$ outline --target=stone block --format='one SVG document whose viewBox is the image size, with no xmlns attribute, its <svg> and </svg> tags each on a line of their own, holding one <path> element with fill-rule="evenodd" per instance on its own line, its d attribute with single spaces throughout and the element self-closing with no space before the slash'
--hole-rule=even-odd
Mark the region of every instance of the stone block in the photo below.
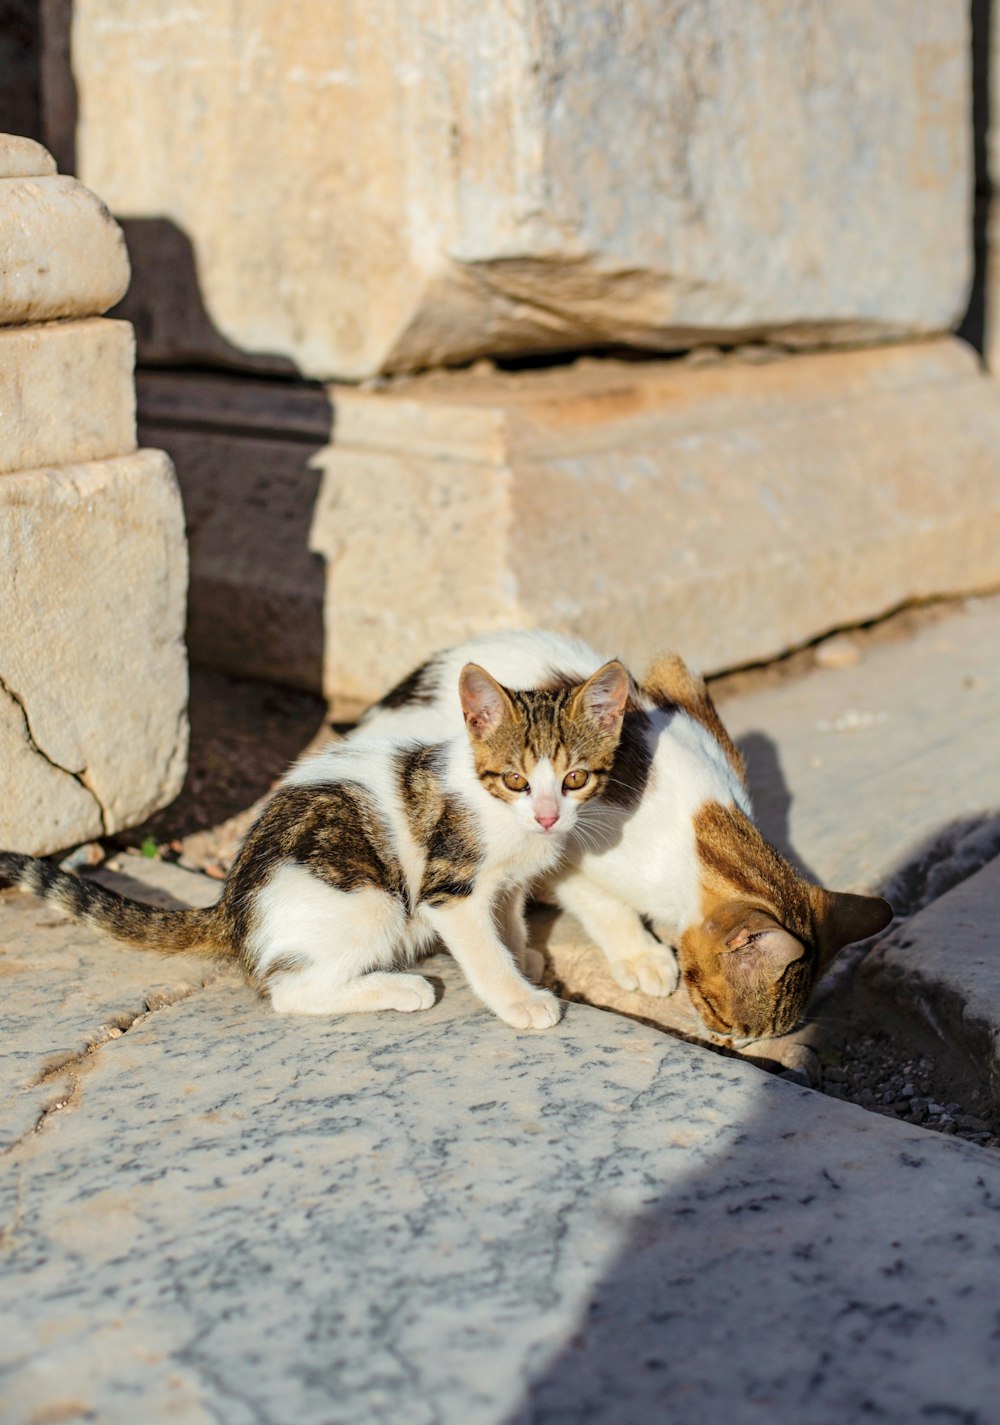
<svg viewBox="0 0 1000 1425">
<path fill-rule="evenodd" d="M 134 339 L 131 327 L 125 322 L 94 318 L 66 323 L 49 323 L 0 329 L 0 473 L 45 465 L 92 461 L 129 453 L 135 449 Z"/>
<path fill-rule="evenodd" d="M 0 134 L 0 179 L 28 177 L 50 176 L 56 173 L 55 161 L 42 145 L 29 138 L 12 134 Z"/>
<path fill-rule="evenodd" d="M 100 315 L 121 298 L 129 283 L 129 263 L 122 232 L 103 203 L 94 194 L 70 176 L 53 176 L 0 178 L 0 247 L 4 260 L 0 270 L 0 326 Z"/>
<path fill-rule="evenodd" d="M 184 775 L 187 744 L 187 670 L 183 640 L 186 558 L 181 505 L 171 464 L 163 452 L 146 450 L 114 459 L 0 476 L 0 607 L 4 624 L 0 649 L 0 764 L 6 769 L 0 811 L 0 846 L 42 854 L 139 822 L 177 795 Z"/>
<path fill-rule="evenodd" d="M 665 350 L 774 333 L 800 343 L 948 329 L 965 308 L 970 270 L 969 25 L 966 2 L 784 0 L 768 7 L 631 0 L 537 7 L 498 0 L 384 0 L 362 7 L 303 0 L 289 13 L 269 0 L 131 1 L 74 7 L 73 72 L 79 100 L 78 173 L 129 221 L 140 270 L 125 313 L 136 315 L 143 357 L 292 365 L 305 375 L 350 379 L 498 353 L 574 349 L 618 342 Z"/>
<path fill-rule="evenodd" d="M 431 651 L 487 628 L 540 624 L 575 633 L 640 665 L 655 647 L 672 646 L 707 673 L 767 659 L 839 626 L 871 619 L 910 600 L 995 586 L 1000 580 L 1000 399 L 967 347 L 946 339 L 874 350 L 799 356 L 766 364 L 598 363 L 519 375 L 427 377 L 391 391 L 339 390 L 335 396 L 335 442 L 314 458 L 325 472 L 312 524 L 311 545 L 326 559 L 326 693 L 363 699 L 383 691 Z"/>
<path fill-rule="evenodd" d="M 140 437 L 168 449 L 178 464 L 192 544 L 191 649 L 196 660 L 325 692 L 345 708 L 378 695 L 431 651 L 486 628 L 547 623 L 642 663 L 656 646 L 674 646 L 708 672 L 769 658 L 845 624 L 873 618 L 910 599 L 987 588 L 1000 582 L 1000 400 L 967 348 L 949 339 L 875 350 L 797 356 L 760 365 L 743 361 L 626 363 L 585 361 L 546 372 L 438 374 L 375 391 L 150 372 L 139 377 Z"/>
</svg>

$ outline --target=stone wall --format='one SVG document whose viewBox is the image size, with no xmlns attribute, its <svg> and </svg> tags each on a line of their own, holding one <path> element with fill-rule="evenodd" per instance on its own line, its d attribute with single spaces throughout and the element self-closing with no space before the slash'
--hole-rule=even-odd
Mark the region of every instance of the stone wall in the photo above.
<svg viewBox="0 0 1000 1425">
<path fill-rule="evenodd" d="M 56 174 L 52 156 L 30 140 L 0 135 L 0 424 L 0 765 L 4 770 L 4 794 L 0 801 L 0 846 L 43 854 L 141 820 L 177 795 L 185 771 L 187 677 L 183 633 L 187 565 L 182 513 L 171 462 L 161 450 L 137 450 L 133 377 L 134 338 L 129 324 L 97 315 L 123 295 L 130 272 L 121 232 L 102 203 L 76 180 Z"/>
<path fill-rule="evenodd" d="M 201 0 L 76 0 L 71 41 L 78 172 L 128 224 L 137 277 L 126 313 L 135 315 L 144 359 L 219 361 L 344 380 L 490 355 L 628 343 L 661 351 L 777 333 L 799 344 L 948 330 L 964 310 L 970 267 L 969 29 L 966 0 L 915 6 L 908 0 L 781 0 L 768 6 L 712 0 L 478 0 L 378 0 L 350 3 Z"/>
</svg>

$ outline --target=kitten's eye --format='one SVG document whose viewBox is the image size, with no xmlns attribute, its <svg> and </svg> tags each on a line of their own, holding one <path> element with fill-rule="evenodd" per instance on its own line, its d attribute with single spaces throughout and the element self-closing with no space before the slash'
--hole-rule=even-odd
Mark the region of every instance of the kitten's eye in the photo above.
<svg viewBox="0 0 1000 1425">
<path fill-rule="evenodd" d="M 528 782 L 524 776 L 515 772 L 507 772 L 502 779 L 504 784 L 507 789 L 513 792 L 520 792 L 528 790 Z"/>
<path fill-rule="evenodd" d="M 563 781 L 563 789 L 567 791 L 579 790 L 589 782 L 590 775 L 588 771 L 581 769 L 575 769 L 566 775 Z"/>
</svg>

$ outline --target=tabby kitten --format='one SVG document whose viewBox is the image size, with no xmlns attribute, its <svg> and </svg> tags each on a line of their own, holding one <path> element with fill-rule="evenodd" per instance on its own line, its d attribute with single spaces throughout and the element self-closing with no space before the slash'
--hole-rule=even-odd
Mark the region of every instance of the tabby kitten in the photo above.
<svg viewBox="0 0 1000 1425">
<path fill-rule="evenodd" d="M 472 662 L 455 678 L 460 725 L 454 736 L 428 741 L 392 736 L 333 746 L 294 767 L 249 832 L 214 908 L 164 912 L 121 898 L 99 885 L 62 872 L 44 859 L 0 852 L 0 877 L 62 906 L 70 914 L 138 947 L 169 953 L 191 950 L 234 957 L 277 1011 L 317 1014 L 429 1008 L 434 989 L 421 975 L 396 972 L 440 935 L 484 1005 L 516 1029 L 551 1027 L 559 1018 L 558 1000 L 525 980 L 495 923 L 502 917 L 515 952 L 523 947 L 523 894 L 528 883 L 554 870 L 582 811 L 607 786 L 630 683 L 623 665 L 614 661 L 554 691 L 510 692 Z"/>
<path fill-rule="evenodd" d="M 768 843 L 754 823 L 742 757 L 729 738 L 704 683 L 673 654 L 656 662 L 630 698 L 607 794 L 580 818 L 570 854 L 549 878 L 551 891 L 601 948 L 620 986 L 658 997 L 672 993 L 681 976 L 706 1030 L 738 1044 L 787 1032 L 801 1019 L 817 980 L 843 946 L 878 932 L 892 919 L 892 908 L 880 898 L 832 892 L 808 882 Z M 442 735 L 456 718 L 452 668 L 473 657 L 511 686 L 555 689 L 586 676 L 603 661 L 585 642 L 542 630 L 488 634 L 432 658 L 370 710 L 352 736 L 354 740 L 405 729 L 412 735 Z"/>
</svg>

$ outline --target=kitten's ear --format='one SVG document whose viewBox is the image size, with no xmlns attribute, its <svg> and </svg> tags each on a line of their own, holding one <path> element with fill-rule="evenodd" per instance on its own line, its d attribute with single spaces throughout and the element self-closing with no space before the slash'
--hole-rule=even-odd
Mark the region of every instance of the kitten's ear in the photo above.
<svg viewBox="0 0 1000 1425">
<path fill-rule="evenodd" d="M 749 983 L 773 985 L 788 966 L 804 954 L 804 944 L 768 914 L 754 907 L 748 907 L 745 915 L 741 915 L 729 928 L 719 952 L 719 965 L 725 977 L 734 988 L 744 988 Z"/>
<path fill-rule="evenodd" d="M 845 945 L 866 939 L 884 929 L 892 921 L 894 912 L 890 904 L 882 898 L 828 891 L 816 886 L 813 890 L 813 901 L 818 923 L 821 964 L 825 968 Z"/>
<path fill-rule="evenodd" d="M 490 736 L 505 718 L 513 716 L 513 705 L 506 691 L 479 665 L 470 662 L 463 668 L 459 680 L 459 695 L 467 729 L 473 739 L 482 740 Z"/>
<path fill-rule="evenodd" d="M 582 712 L 593 719 L 604 732 L 616 733 L 623 717 L 630 690 L 630 676 L 623 664 L 613 659 L 604 665 L 576 690 L 571 704 L 573 713 Z"/>
</svg>

